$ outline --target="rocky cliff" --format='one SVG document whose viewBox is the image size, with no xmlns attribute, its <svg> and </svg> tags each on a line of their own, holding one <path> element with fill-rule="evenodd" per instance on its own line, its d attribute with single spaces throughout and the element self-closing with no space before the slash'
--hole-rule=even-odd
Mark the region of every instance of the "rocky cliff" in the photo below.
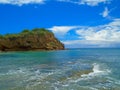
<svg viewBox="0 0 120 90">
<path fill-rule="evenodd" d="M 20 33 L 16 34 L 7 34 L 3 36 L 1 34 L 0 39 L 0 51 L 19 51 L 26 50 L 24 51 L 31 50 L 62 50 L 64 49 L 64 45 L 57 39 L 55 37 L 53 33 L 47 30 L 43 29 L 35 29 L 31 30 L 33 31 L 25 30 Z"/>
</svg>

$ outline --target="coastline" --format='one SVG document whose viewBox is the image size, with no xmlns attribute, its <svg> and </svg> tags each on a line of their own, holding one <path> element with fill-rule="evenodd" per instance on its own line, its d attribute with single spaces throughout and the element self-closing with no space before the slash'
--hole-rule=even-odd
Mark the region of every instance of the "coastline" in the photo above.
<svg viewBox="0 0 120 90">
<path fill-rule="evenodd" d="M 24 50 L 25 49 L 19 50 L 15 50 L 11 49 L 13 50 L 6 50 L 4 51 L 0 50 L 0 53 L 7 52 L 23 52 L 36 51 L 42 51 L 40 52 L 45 51 L 59 51 L 68 50 L 66 49 L 54 49 L 50 50 L 40 49 L 36 49 Z"/>
</svg>

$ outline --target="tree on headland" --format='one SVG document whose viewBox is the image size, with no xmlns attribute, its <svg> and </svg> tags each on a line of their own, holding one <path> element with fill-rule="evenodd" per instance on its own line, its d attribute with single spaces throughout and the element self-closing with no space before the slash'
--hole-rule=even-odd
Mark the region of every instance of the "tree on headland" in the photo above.
<svg viewBox="0 0 120 90">
<path fill-rule="evenodd" d="M 0 39 L 3 38 L 3 35 L 0 34 Z"/>
<path fill-rule="evenodd" d="M 20 33 L 26 33 L 31 32 L 27 29 L 25 29 Z"/>
</svg>

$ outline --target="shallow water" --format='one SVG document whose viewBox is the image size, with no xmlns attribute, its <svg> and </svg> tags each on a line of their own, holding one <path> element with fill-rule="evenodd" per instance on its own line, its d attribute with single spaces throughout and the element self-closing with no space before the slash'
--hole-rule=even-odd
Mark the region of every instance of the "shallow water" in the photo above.
<svg viewBox="0 0 120 90">
<path fill-rule="evenodd" d="M 120 49 L 73 49 L 73 50 L 53 51 L 44 51 L 40 52 L 40 51 L 19 52 L 10 52 L 0 53 L 0 90 L 120 90 Z"/>
</svg>

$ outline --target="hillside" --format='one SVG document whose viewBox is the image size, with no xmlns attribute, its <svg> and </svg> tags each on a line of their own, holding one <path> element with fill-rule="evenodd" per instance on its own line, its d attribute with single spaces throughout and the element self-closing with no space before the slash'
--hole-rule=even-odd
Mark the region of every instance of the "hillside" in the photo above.
<svg viewBox="0 0 120 90">
<path fill-rule="evenodd" d="M 53 33 L 45 29 L 41 28 L 42 29 L 37 28 L 30 31 L 31 30 L 24 30 L 20 33 L 16 34 L 7 34 L 3 36 L 4 35 L 0 35 L 0 51 L 21 51 L 25 50 L 23 51 L 32 50 L 62 50 L 64 49 L 64 45 L 57 39 L 55 37 Z"/>
</svg>

